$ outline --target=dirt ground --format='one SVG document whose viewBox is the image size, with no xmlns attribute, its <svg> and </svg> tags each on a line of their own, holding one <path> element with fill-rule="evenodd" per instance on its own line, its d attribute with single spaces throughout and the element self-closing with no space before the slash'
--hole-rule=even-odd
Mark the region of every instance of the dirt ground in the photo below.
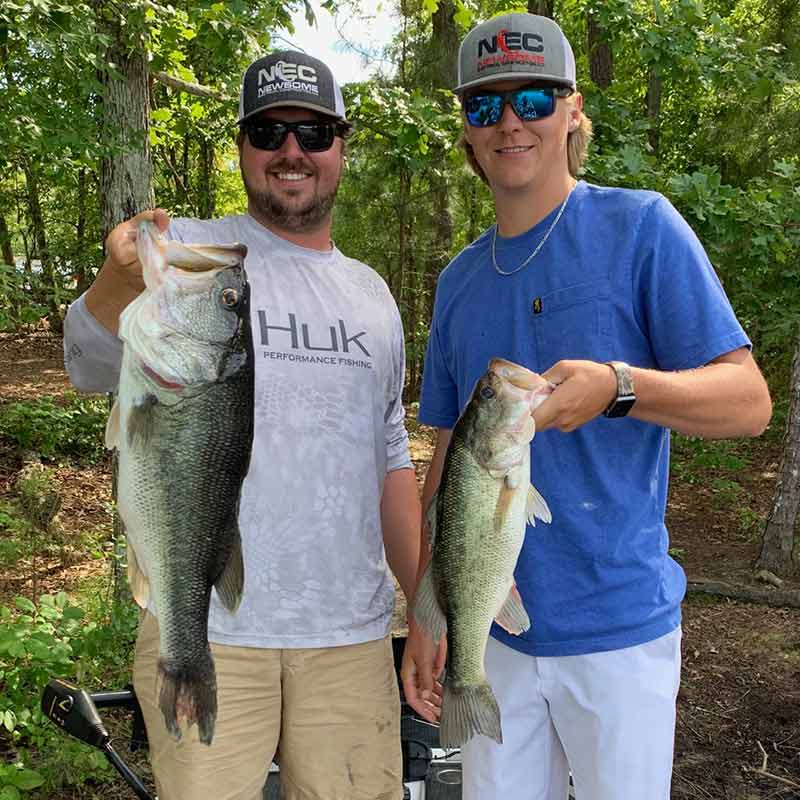
<svg viewBox="0 0 800 800">
<path fill-rule="evenodd" d="M 774 607 L 692 594 L 684 604 L 682 684 L 679 697 L 675 763 L 672 798 L 676 800 L 782 800 L 800 799 L 800 609 Z M 758 552 L 760 530 L 772 496 L 779 452 L 776 436 L 735 446 L 731 453 L 745 465 L 710 463 L 703 467 L 702 456 L 679 450 L 674 455 L 668 517 L 672 548 L 691 581 L 718 581 L 733 585 L 768 588 L 754 580 L 751 566 Z M 68 387 L 58 341 L 41 334 L 19 338 L 0 334 L 0 405 L 41 395 L 61 395 Z M 59 464 L 57 472 L 64 498 L 60 521 L 68 536 L 91 527 L 110 528 L 108 507 L 110 481 L 107 464 L 90 469 Z M 88 572 L 103 566 L 87 558 L 68 565 L 53 564 L 40 579 L 53 590 L 70 587 Z M 431 432 L 411 421 L 412 457 L 421 479 L 432 451 Z M 18 455 L 0 442 L 0 499 L 10 500 L 14 476 L 21 465 Z M 20 574 L 0 574 L 0 597 L 29 591 L 29 582 Z M 800 579 L 785 581 L 783 589 L 800 590 Z M 395 627 L 402 629 L 403 605 L 400 597 Z M 693 458 L 692 470 L 685 467 Z"/>
</svg>

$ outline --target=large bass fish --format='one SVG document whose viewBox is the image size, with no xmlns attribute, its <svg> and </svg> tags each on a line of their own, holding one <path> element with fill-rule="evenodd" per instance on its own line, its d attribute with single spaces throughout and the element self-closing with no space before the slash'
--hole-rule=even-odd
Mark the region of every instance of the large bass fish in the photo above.
<svg viewBox="0 0 800 800">
<path fill-rule="evenodd" d="M 159 703 L 168 731 L 179 740 L 181 723 L 198 724 L 200 740 L 209 745 L 213 738 L 217 710 L 216 675 L 206 633 L 211 590 L 214 586 L 223 605 L 234 613 L 243 595 L 244 571 L 238 516 L 241 485 L 248 470 L 254 427 L 254 358 L 250 322 L 249 289 L 243 264 L 246 248 L 240 245 L 206 246 L 166 242 L 154 224 L 142 221 L 137 228 L 137 249 L 146 288 L 120 315 L 119 335 L 124 345 L 119 391 L 106 428 L 106 446 L 118 449 L 118 507 L 128 539 L 128 575 L 133 595 L 140 607 L 153 609 L 160 625 Z"/>
<path fill-rule="evenodd" d="M 552 385 L 526 368 L 502 359 L 493 359 L 475 387 L 471 399 L 454 427 L 445 458 L 440 485 L 426 514 L 433 556 L 418 586 L 412 609 L 416 622 L 438 642 L 447 633 L 448 663 L 443 692 L 439 737 L 442 746 L 456 748 L 478 733 L 502 742 L 500 711 L 484 670 L 484 655 L 493 619 L 514 635 L 530 628 L 530 619 L 514 583 L 513 574 L 528 522 L 535 525 L 535 517 L 549 523 L 552 517 L 545 501 L 530 483 L 530 446 L 536 427 L 530 412 L 552 392 Z"/>
</svg>

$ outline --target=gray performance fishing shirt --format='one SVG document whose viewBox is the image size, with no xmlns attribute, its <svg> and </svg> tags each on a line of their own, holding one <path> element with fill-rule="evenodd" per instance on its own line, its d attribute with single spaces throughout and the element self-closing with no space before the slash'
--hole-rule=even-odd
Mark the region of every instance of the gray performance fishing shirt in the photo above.
<svg viewBox="0 0 800 800">
<path fill-rule="evenodd" d="M 255 354 L 255 433 L 249 472 L 243 486 L 239 518 L 245 563 L 245 591 L 236 615 L 224 610 L 213 591 L 209 621 L 209 640 L 223 644 L 267 648 L 315 648 L 357 643 L 383 638 L 389 631 L 394 604 L 394 586 L 383 547 L 379 506 L 386 472 L 411 466 L 401 398 L 404 376 L 404 342 L 400 315 L 384 281 L 370 268 L 335 249 L 325 253 L 296 246 L 272 234 L 248 215 L 209 221 L 173 219 L 168 237 L 201 244 L 242 242 L 249 249 L 245 264 L 251 289 L 251 315 Z M 65 324 L 65 361 L 72 383 L 82 391 L 103 392 L 116 390 L 123 345 L 92 316 L 81 297 L 69 309 Z"/>
</svg>

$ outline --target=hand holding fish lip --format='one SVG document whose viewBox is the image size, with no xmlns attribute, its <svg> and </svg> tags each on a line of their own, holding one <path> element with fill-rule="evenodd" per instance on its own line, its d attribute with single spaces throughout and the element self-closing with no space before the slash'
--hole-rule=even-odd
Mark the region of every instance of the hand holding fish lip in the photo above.
<svg viewBox="0 0 800 800">
<path fill-rule="evenodd" d="M 617 388 L 614 371 L 606 364 L 587 360 L 563 360 L 558 362 L 545 372 L 541 376 L 555 385 L 553 392 L 533 412 L 533 418 L 536 424 L 536 430 L 540 432 L 555 427 L 562 432 L 571 432 L 598 416 L 604 411 L 616 396 Z"/>
<path fill-rule="evenodd" d="M 142 291 L 145 287 L 142 275 L 142 265 L 138 256 L 136 243 L 139 223 L 145 220 L 153 221 L 162 232 L 166 230 L 170 222 L 170 217 L 164 209 L 158 208 L 147 210 L 119 224 L 109 233 L 105 244 L 107 256 L 115 268 L 116 272 L 120 279 L 138 291 Z"/>
</svg>

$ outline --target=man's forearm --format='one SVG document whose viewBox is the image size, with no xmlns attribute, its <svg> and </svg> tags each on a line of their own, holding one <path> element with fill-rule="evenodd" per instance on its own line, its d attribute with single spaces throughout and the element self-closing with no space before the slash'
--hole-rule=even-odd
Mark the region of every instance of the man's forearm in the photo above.
<svg viewBox="0 0 800 800">
<path fill-rule="evenodd" d="M 119 324 L 119 316 L 126 306 L 139 295 L 144 287 L 142 283 L 132 283 L 129 278 L 118 269 L 111 259 L 107 258 L 91 287 L 87 291 L 85 297 L 86 307 L 96 320 L 110 332 L 117 336 Z"/>
<path fill-rule="evenodd" d="M 769 422 L 772 408 L 767 386 L 749 351 L 742 349 L 725 355 L 702 368 L 677 372 L 664 372 L 633 368 L 632 373 L 637 399 L 630 416 L 687 434 L 711 438 L 718 438 L 760 435 Z"/>
<path fill-rule="evenodd" d="M 416 584 L 417 566 L 419 558 L 420 505 L 415 473 L 412 467 L 389 471 L 385 478 L 381 507 L 381 518 L 384 544 L 387 560 L 407 599 L 411 600 Z"/>
</svg>

